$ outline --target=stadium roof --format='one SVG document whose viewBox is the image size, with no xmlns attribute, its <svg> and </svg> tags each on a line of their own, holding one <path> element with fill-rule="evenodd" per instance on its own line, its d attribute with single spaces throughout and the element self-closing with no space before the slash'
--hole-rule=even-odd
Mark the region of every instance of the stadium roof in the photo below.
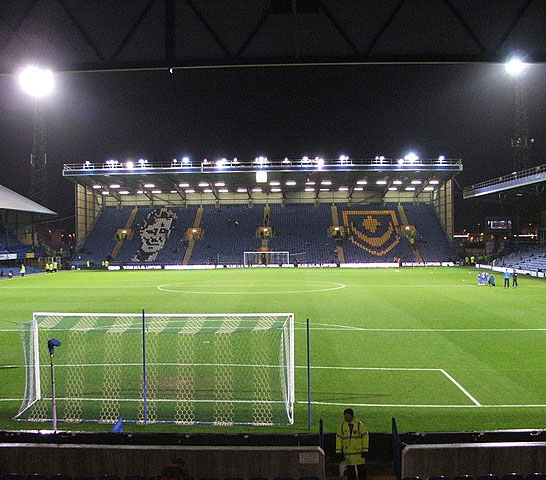
<svg viewBox="0 0 546 480">
<path fill-rule="evenodd" d="M 26 212 L 49 215 L 56 215 L 56 213 L 51 210 L 1 185 L 0 186 L 0 210 L 10 210 Z"/>
<path fill-rule="evenodd" d="M 149 162 L 145 160 L 119 162 L 113 159 L 102 163 L 65 164 L 63 170 L 63 176 L 79 184 L 91 188 L 104 195 L 111 195 L 118 199 L 125 195 L 144 195 L 151 199 L 158 195 L 176 194 L 185 199 L 208 195 L 217 199 L 230 198 L 234 194 L 243 194 L 251 199 L 266 194 L 276 196 L 297 193 L 314 194 L 317 198 L 327 196 L 333 192 L 344 192 L 349 197 L 358 192 L 374 192 L 380 194 L 397 191 L 418 196 L 422 191 L 430 192 L 463 170 L 461 159 L 449 159 L 442 156 L 432 159 L 422 159 L 410 153 L 405 158 L 392 159 L 381 156 L 366 159 L 350 158 L 344 155 L 336 159 L 311 158 L 305 157 L 297 159 L 271 159 L 261 156 L 251 160 L 226 159 L 193 161 L 188 158 L 174 159 L 169 162 Z"/>
<path fill-rule="evenodd" d="M 38 60 L 57 70 L 101 70 L 131 68 L 187 68 L 253 65 L 299 65 L 308 63 L 441 62 L 501 62 L 516 52 L 525 54 L 528 62 L 546 62 L 546 19 L 543 0 L 478 1 L 460 0 L 249 0 L 120 0 L 113 2 L 90 2 L 86 0 L 19 0 L 4 3 L 0 11 L 0 73 L 13 73 L 23 61 Z"/>
<path fill-rule="evenodd" d="M 463 191 L 463 199 L 470 199 L 491 196 L 495 194 L 505 197 L 511 196 L 524 197 L 523 199 L 535 200 L 539 196 L 544 197 L 546 186 L 546 164 L 519 171 L 515 171 L 509 174 L 465 187 Z"/>
</svg>

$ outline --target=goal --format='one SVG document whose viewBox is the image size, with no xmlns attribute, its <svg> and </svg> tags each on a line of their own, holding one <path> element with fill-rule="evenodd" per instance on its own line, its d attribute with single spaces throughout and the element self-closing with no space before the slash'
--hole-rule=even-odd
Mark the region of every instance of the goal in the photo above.
<svg viewBox="0 0 546 480">
<path fill-rule="evenodd" d="M 47 340 L 55 336 L 63 344 L 55 352 L 57 421 L 114 423 L 121 417 L 126 421 L 144 424 L 161 423 L 229 425 L 273 425 L 294 424 L 294 315 L 290 313 L 234 314 L 143 314 L 67 313 L 35 313 L 31 322 L 20 324 L 26 363 L 25 397 L 15 419 L 44 422 L 51 419 L 51 391 Z"/>
<path fill-rule="evenodd" d="M 290 263 L 290 255 L 288 251 L 256 251 L 252 252 L 246 251 L 244 253 L 243 265 L 246 267 L 249 267 L 257 265 L 282 265 Z"/>
</svg>

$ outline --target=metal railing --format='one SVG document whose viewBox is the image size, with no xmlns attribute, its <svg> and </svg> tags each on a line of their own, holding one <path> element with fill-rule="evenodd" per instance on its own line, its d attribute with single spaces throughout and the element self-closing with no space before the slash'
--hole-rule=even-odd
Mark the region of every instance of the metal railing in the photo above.
<svg viewBox="0 0 546 480">
<path fill-rule="evenodd" d="M 515 172 L 488 180 L 471 185 L 464 188 L 464 192 L 481 189 L 486 187 L 498 185 L 511 181 L 525 178 L 533 176 L 542 173 L 546 173 L 546 164 L 535 167 L 532 167 L 527 169 Z"/>
<path fill-rule="evenodd" d="M 199 162 L 188 160 L 184 161 L 174 160 L 170 162 L 150 162 L 141 160 L 137 162 L 130 161 L 122 162 L 111 160 L 100 163 L 87 162 L 76 164 L 64 164 L 63 172 L 75 172 L 101 170 L 121 172 L 142 172 L 158 170 L 197 171 L 225 171 L 241 169 L 266 170 L 274 170 L 295 168 L 332 169 L 339 169 L 357 167 L 379 168 L 384 167 L 416 168 L 429 166 L 440 167 L 462 166 L 462 159 L 438 158 L 411 159 L 378 157 L 372 158 L 355 158 L 341 157 L 337 159 L 323 159 L 318 157 L 312 158 L 305 157 L 296 159 L 274 159 L 270 160 L 265 157 L 258 157 L 257 159 L 251 160 L 226 159 L 210 160 L 205 159 Z"/>
</svg>

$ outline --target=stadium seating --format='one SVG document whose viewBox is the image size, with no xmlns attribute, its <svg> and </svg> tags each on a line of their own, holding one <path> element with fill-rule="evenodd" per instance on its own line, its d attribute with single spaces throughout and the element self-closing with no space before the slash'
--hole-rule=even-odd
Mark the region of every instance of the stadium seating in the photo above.
<svg viewBox="0 0 546 480">
<path fill-rule="evenodd" d="M 195 218 L 196 211 L 196 207 L 167 207 L 175 216 L 170 225 L 169 234 L 164 244 L 159 250 L 154 260 L 149 263 L 160 264 L 181 264 L 186 246 L 185 237 L 186 229 L 192 226 Z M 142 243 L 141 233 L 140 231 L 151 212 L 159 212 L 162 207 L 152 208 L 139 208 L 132 225 L 133 237 L 125 240 L 113 263 L 128 264 L 137 263 L 141 262 L 136 255 Z"/>
<path fill-rule="evenodd" d="M 423 204 L 416 205 L 408 204 L 403 204 L 409 224 L 415 226 L 418 234 L 416 244 L 422 257 L 425 262 L 448 261 L 458 258 L 444 231 L 432 206 Z"/>
<path fill-rule="evenodd" d="M 310 204 L 289 204 L 284 206 L 272 204 L 270 214 L 270 224 L 274 229 L 274 237 L 269 240 L 269 248 L 273 251 L 288 251 L 291 255 L 291 260 L 296 260 L 300 263 L 335 263 L 337 259 L 335 252 L 334 240 L 328 236 L 328 229 L 332 224 L 331 208 L 329 204 L 321 204 L 317 206 Z"/>
<path fill-rule="evenodd" d="M 102 211 L 93 228 L 84 243 L 81 252 L 77 254 L 75 260 L 71 263 L 83 265 L 88 260 L 95 263 L 99 263 L 104 260 L 110 254 L 116 243 L 115 234 L 118 228 L 124 228 L 132 208 L 128 207 L 116 208 L 118 207 L 107 207 Z"/>
<path fill-rule="evenodd" d="M 203 237 L 195 242 L 190 264 L 242 264 L 244 251 L 258 251 L 261 245 L 261 240 L 256 237 L 256 232 L 263 222 L 263 205 L 258 205 L 250 208 L 245 205 L 224 205 L 219 208 L 207 204 L 204 208 L 201 226 L 203 230 Z"/>
<path fill-rule="evenodd" d="M 398 234 L 397 228 L 402 222 L 397 204 L 358 205 L 338 204 L 337 209 L 340 224 L 348 223 L 353 225 L 343 243 L 346 263 L 393 262 L 396 257 L 405 262 L 416 261 L 411 245 L 405 237 Z M 181 264 L 187 245 L 185 231 L 193 226 L 197 210 L 196 206 L 184 207 L 139 207 L 132 225 L 133 237 L 125 240 L 112 263 L 117 264 L 145 263 L 162 264 Z M 328 235 L 328 228 L 333 225 L 331 205 L 322 203 L 316 206 L 312 204 L 270 204 L 269 224 L 274 228 L 274 235 L 267 242 L 270 251 L 289 251 L 291 259 L 303 264 L 321 264 L 338 262 L 334 239 Z M 263 225 L 264 206 L 224 205 L 218 208 L 212 204 L 203 207 L 201 226 L 204 236 L 196 241 L 189 264 L 242 264 L 244 251 L 258 251 L 263 243 L 256 236 L 257 229 Z M 416 227 L 418 234 L 417 245 L 424 261 L 446 261 L 457 258 L 431 205 L 403 205 L 409 222 Z M 89 259 L 97 265 L 111 253 L 116 243 L 115 236 L 116 229 L 124 227 L 131 211 L 131 207 L 106 207 L 85 242 L 82 251 L 77 254 L 72 263 L 82 265 Z M 153 256 L 137 255 L 142 243 L 141 229 L 146 223 L 146 219 L 156 219 L 158 215 L 164 215 L 160 227 L 168 230 L 168 236 L 156 245 L 153 239 L 149 239 L 157 250 Z M 546 258 L 542 254 L 545 267 Z"/>
<path fill-rule="evenodd" d="M 501 258 L 499 262 L 499 266 L 534 271 L 546 271 L 546 247 L 539 247 L 529 248 L 526 250 L 513 253 Z"/>
<path fill-rule="evenodd" d="M 18 240 L 17 236 L 5 228 L 4 226 L 0 225 L 0 253 L 17 253 L 19 257 L 24 257 L 25 254 L 33 251 L 32 247 L 23 244 Z"/>
<path fill-rule="evenodd" d="M 343 243 L 347 263 L 362 263 L 393 262 L 395 257 L 400 258 L 405 262 L 409 262 L 414 261 L 412 250 L 408 241 L 404 238 L 398 235 L 394 229 L 383 242 L 380 236 L 374 237 L 370 236 L 370 242 L 362 241 L 355 232 L 351 230 Z M 350 212 L 359 212 L 358 218 L 380 218 L 376 228 L 382 228 L 381 222 L 381 217 L 386 218 L 390 221 L 393 217 L 396 221 L 395 227 L 399 226 L 401 222 L 395 205 L 389 204 L 378 205 L 338 204 L 338 208 L 340 223 L 344 223 L 347 228 L 354 221 Z M 377 212 L 384 212 L 380 214 Z"/>
</svg>

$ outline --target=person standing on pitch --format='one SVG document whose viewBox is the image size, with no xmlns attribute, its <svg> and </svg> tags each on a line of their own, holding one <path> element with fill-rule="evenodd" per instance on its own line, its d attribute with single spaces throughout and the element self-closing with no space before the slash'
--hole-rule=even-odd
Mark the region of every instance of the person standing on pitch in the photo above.
<svg viewBox="0 0 546 480">
<path fill-rule="evenodd" d="M 510 277 L 510 273 L 507 269 L 504 273 L 504 286 L 505 288 L 511 286 L 509 285 Z"/>
<path fill-rule="evenodd" d="M 369 451 L 369 434 L 362 422 L 354 418 L 354 412 L 350 407 L 343 411 L 344 416 L 344 420 L 341 424 L 336 435 L 336 454 L 343 454 L 347 465 L 347 474 L 348 480 L 356 480 L 357 470 L 359 480 L 366 480 L 365 454 Z"/>
<path fill-rule="evenodd" d="M 514 270 L 512 274 L 512 287 L 517 287 L 518 285 L 518 275 L 516 271 Z"/>
<path fill-rule="evenodd" d="M 22 277 L 24 277 L 26 272 L 26 268 L 24 264 L 22 264 L 20 268 L 20 273 Z M 516 287 L 517 285 L 517 279 L 516 281 Z"/>
</svg>

